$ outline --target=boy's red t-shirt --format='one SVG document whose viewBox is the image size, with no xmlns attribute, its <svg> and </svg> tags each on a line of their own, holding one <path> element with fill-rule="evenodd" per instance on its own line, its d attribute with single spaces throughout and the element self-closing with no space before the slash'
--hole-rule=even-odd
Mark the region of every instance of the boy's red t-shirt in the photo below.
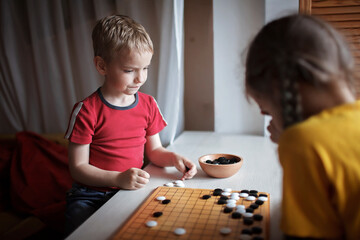
<svg viewBox="0 0 360 240">
<path fill-rule="evenodd" d="M 90 144 L 90 148 L 89 163 L 101 169 L 122 172 L 132 168 L 141 168 L 143 164 L 144 148 L 146 141 L 146 136 L 150 136 L 159 133 L 167 124 L 163 117 L 155 100 L 152 96 L 139 92 L 135 94 L 136 101 L 131 105 L 126 107 L 120 107 L 112 105 L 104 99 L 99 88 L 98 90 L 84 100 L 75 104 L 72 112 L 67 131 L 66 136 L 71 142 L 79 144 Z"/>
</svg>

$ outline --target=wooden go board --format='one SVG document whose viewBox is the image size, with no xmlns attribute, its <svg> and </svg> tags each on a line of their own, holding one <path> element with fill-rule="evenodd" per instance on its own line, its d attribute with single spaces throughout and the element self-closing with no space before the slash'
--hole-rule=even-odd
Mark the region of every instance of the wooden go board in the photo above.
<svg viewBox="0 0 360 240">
<path fill-rule="evenodd" d="M 225 205 L 218 204 L 219 196 L 213 196 L 213 189 L 200 189 L 167 187 L 158 187 L 146 200 L 139 208 L 115 234 L 112 239 L 139 239 L 144 240 L 157 239 L 155 240 L 166 239 L 241 239 L 242 233 L 244 229 L 250 230 L 255 227 L 262 229 L 262 233 L 252 234 L 250 240 L 254 237 L 265 239 L 269 239 L 269 209 L 270 195 L 266 193 L 268 197 L 268 201 L 266 201 L 256 209 L 254 210 L 254 214 L 259 214 L 263 216 L 262 221 L 253 221 L 253 225 L 244 225 L 244 218 L 236 219 L 232 219 L 232 213 L 224 213 Z M 247 208 L 256 201 L 250 201 L 240 198 L 235 204 L 243 205 Z M 183 235 L 176 235 L 173 231 L 177 228 L 184 228 L 187 232 Z M 163 205 L 162 201 L 157 200 L 158 196 L 164 196 L 172 202 Z M 232 233 L 226 234 L 220 233 L 220 229 L 225 227 L 230 228 Z M 146 225 L 149 220 L 157 221 L 157 226 L 151 228 Z M 153 216 L 153 212 L 162 212 L 163 216 L 157 217 Z M 210 199 L 202 199 L 202 195 L 211 195 Z"/>
</svg>

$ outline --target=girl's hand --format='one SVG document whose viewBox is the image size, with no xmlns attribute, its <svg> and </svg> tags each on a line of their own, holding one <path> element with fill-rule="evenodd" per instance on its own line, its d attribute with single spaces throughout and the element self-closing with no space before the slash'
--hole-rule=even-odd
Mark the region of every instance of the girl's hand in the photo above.
<svg viewBox="0 0 360 240">
<path fill-rule="evenodd" d="M 144 187 L 149 181 L 150 176 L 146 171 L 136 168 L 131 168 L 121 173 L 120 172 L 116 180 L 117 182 L 117 186 L 124 189 L 134 190 L 137 189 Z"/>
<path fill-rule="evenodd" d="M 186 158 L 181 156 L 174 153 L 174 158 L 173 162 L 176 169 L 182 173 L 183 173 L 181 180 L 190 179 L 197 173 L 196 165 L 190 160 Z"/>
<path fill-rule="evenodd" d="M 282 128 L 278 126 L 275 125 L 273 120 L 271 120 L 267 128 L 267 129 L 270 133 L 270 138 L 274 143 L 278 143 L 279 138 L 282 132 Z"/>
</svg>

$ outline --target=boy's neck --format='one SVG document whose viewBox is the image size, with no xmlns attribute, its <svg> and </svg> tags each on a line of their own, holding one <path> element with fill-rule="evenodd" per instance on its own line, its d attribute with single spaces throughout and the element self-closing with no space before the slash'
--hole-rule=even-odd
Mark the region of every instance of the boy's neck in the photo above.
<svg viewBox="0 0 360 240">
<path fill-rule="evenodd" d="M 101 86 L 101 92 L 105 100 L 111 104 L 115 106 L 121 107 L 125 107 L 129 106 L 134 103 L 136 99 L 135 96 L 136 95 L 128 95 L 117 91 L 113 88 L 108 87 L 106 84 L 103 84 L 102 88 Z"/>
</svg>

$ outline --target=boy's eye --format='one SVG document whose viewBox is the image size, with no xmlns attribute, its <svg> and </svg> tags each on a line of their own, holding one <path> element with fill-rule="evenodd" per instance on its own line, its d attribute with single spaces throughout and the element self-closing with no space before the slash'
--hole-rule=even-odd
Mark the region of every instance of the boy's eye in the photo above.
<svg viewBox="0 0 360 240">
<path fill-rule="evenodd" d="M 129 73 L 133 72 L 133 70 L 124 70 L 125 73 Z"/>
</svg>

